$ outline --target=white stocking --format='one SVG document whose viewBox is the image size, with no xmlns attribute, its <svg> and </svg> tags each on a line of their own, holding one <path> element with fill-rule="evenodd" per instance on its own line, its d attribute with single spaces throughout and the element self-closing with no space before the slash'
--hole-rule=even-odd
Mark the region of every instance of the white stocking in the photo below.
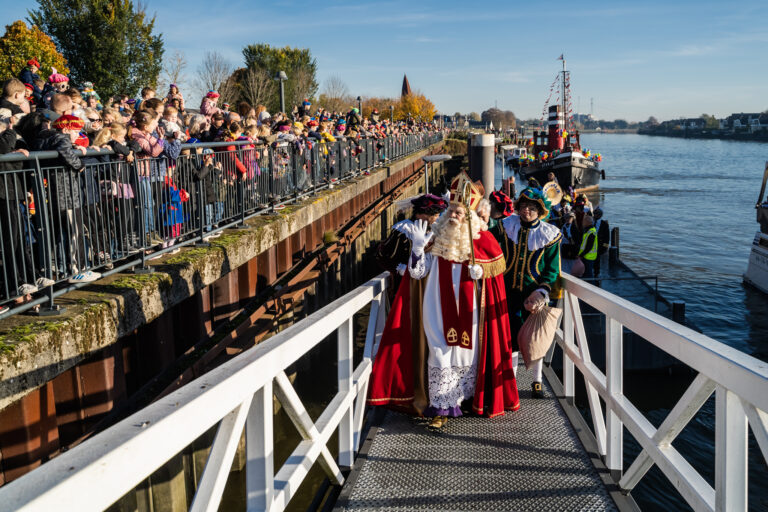
<svg viewBox="0 0 768 512">
<path fill-rule="evenodd" d="M 531 371 L 533 372 L 533 382 L 542 382 L 542 378 L 543 358 L 541 358 L 532 363 Z"/>
<path fill-rule="evenodd" d="M 512 353 L 512 366 L 515 377 L 517 372 L 519 359 L 519 352 L 516 351 Z"/>
</svg>

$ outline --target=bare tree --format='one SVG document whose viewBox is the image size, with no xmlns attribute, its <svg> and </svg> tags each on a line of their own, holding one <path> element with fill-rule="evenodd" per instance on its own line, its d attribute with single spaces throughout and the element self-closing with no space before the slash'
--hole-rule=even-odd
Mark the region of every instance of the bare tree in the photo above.
<svg viewBox="0 0 768 512">
<path fill-rule="evenodd" d="M 233 103 L 237 98 L 237 89 L 235 80 L 231 79 L 234 70 L 232 64 L 216 51 L 207 51 L 201 64 L 198 68 L 197 85 L 203 97 L 210 90 L 217 91 L 220 95 L 220 103 Z"/>
<path fill-rule="evenodd" d="M 344 111 L 352 100 L 348 87 L 342 78 L 337 75 L 332 75 L 326 79 L 320 96 L 321 106 L 330 111 Z"/>
<path fill-rule="evenodd" d="M 260 104 L 265 104 L 275 95 L 276 85 L 275 81 L 270 77 L 266 70 L 250 68 L 246 71 L 240 84 L 243 98 L 254 107 Z"/>
<path fill-rule="evenodd" d="M 181 90 L 180 84 L 184 83 L 186 79 L 184 72 L 187 66 L 187 62 L 184 53 L 177 49 L 173 53 L 169 58 L 167 58 L 163 66 L 162 77 L 159 85 L 160 91 L 166 91 L 171 84 L 178 84 Z"/>
<path fill-rule="evenodd" d="M 286 84 L 285 97 L 286 109 L 291 110 L 293 106 L 297 106 L 301 104 L 304 99 L 309 97 L 312 90 L 312 73 L 306 69 L 300 68 L 295 68 L 290 72 L 288 81 Z"/>
</svg>

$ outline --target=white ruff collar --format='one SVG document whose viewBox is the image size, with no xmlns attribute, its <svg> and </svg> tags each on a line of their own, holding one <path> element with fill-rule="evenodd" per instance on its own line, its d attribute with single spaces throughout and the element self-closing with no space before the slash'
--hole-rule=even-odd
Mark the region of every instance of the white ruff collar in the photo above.
<svg viewBox="0 0 768 512">
<path fill-rule="evenodd" d="M 527 243 L 529 250 L 534 251 L 541 249 L 556 239 L 560 233 L 559 229 L 552 225 L 539 220 L 538 226 L 529 229 Z M 502 224 L 508 237 L 513 243 L 517 243 L 518 234 L 521 227 L 520 217 L 514 214 L 502 220 Z"/>
<path fill-rule="evenodd" d="M 412 238 L 412 234 L 414 227 L 414 222 L 408 218 L 404 220 L 400 221 L 395 224 L 392 229 L 396 230 L 406 235 L 409 240 Z"/>
</svg>

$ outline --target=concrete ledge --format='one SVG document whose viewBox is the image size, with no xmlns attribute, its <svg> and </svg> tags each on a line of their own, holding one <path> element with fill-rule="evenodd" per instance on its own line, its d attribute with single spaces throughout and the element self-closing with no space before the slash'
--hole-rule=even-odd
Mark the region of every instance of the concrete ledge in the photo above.
<svg viewBox="0 0 768 512">
<path fill-rule="evenodd" d="M 211 240 L 211 248 L 185 248 L 178 254 L 166 256 L 150 263 L 155 273 L 138 275 L 130 273 L 114 274 L 56 300 L 67 309 L 63 315 L 49 318 L 17 315 L 0 322 L 0 410 L 79 363 L 93 352 L 111 345 L 140 327 L 154 320 L 170 308 L 197 293 L 220 278 L 368 190 L 415 162 L 422 166 L 420 159 L 431 150 L 423 150 L 364 176 L 340 184 L 312 198 L 285 208 L 276 215 L 258 216 L 248 221 L 249 229 L 225 230 L 220 238 Z M 429 149 L 442 147 L 440 142 Z"/>
</svg>

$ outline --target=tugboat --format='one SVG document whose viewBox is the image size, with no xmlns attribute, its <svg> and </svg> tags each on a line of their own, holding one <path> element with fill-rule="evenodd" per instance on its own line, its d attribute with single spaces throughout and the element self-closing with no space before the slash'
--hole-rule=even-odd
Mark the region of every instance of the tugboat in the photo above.
<svg viewBox="0 0 768 512">
<path fill-rule="evenodd" d="M 756 232 L 753 242 L 747 270 L 743 277 L 744 282 L 754 287 L 763 292 L 768 294 L 768 197 L 764 196 L 768 179 L 768 162 L 766 162 L 762 185 L 756 206 L 756 219 L 760 226 L 760 230 Z"/>
<path fill-rule="evenodd" d="M 605 177 L 605 172 L 598 165 L 602 158 L 599 154 L 594 155 L 582 149 L 578 131 L 571 131 L 569 125 L 570 102 L 569 89 L 569 74 L 566 70 L 566 60 L 561 56 L 559 60 L 563 60 L 563 69 L 556 81 L 560 81 L 560 103 L 549 106 L 548 133 L 535 131 L 529 145 L 528 165 L 518 167 L 520 175 L 525 181 L 532 177 L 542 184 L 548 181 L 548 173 L 553 172 L 559 184 L 566 189 L 570 185 L 577 192 L 598 189 L 600 179 Z"/>
</svg>

